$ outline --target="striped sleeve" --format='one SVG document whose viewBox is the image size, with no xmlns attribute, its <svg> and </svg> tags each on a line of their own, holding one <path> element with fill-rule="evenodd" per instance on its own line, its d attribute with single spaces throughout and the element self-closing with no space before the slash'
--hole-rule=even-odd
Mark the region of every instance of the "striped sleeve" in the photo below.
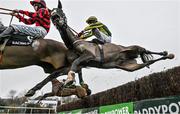
<svg viewBox="0 0 180 114">
<path fill-rule="evenodd" d="M 20 13 L 32 18 L 36 17 L 36 13 L 31 12 L 22 10 L 19 10 L 19 14 Z"/>
<path fill-rule="evenodd" d="M 28 25 L 34 24 L 35 23 L 35 19 L 33 18 L 31 18 L 27 19 L 20 15 L 16 15 L 17 18 L 22 22 Z"/>
</svg>

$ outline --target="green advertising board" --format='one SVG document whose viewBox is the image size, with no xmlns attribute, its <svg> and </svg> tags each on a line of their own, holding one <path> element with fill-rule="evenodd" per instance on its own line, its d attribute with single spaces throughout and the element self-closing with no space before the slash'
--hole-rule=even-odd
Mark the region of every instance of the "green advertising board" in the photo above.
<svg viewBox="0 0 180 114">
<path fill-rule="evenodd" d="M 99 108 L 97 107 L 93 107 L 95 108 L 87 108 L 75 110 L 63 112 L 58 113 L 60 114 L 99 114 Z"/>
<path fill-rule="evenodd" d="M 132 114 L 133 112 L 133 102 L 129 102 L 131 103 L 125 103 L 113 105 L 103 106 L 100 107 L 100 113 L 103 114 Z"/>
<path fill-rule="evenodd" d="M 80 109 L 76 110 L 69 111 L 63 112 L 58 113 L 60 114 L 81 114 L 82 110 L 83 109 Z"/>
<path fill-rule="evenodd" d="M 136 102 L 135 101 L 134 108 L 134 114 L 180 114 L 180 97 L 170 97 L 166 98 L 160 98 L 156 99 L 144 100 Z"/>
<path fill-rule="evenodd" d="M 64 112 L 60 112 L 59 114 L 100 114 L 98 113 L 103 114 L 180 114 L 180 96 L 175 96 L 173 97 L 162 98 L 152 99 L 145 100 L 134 102 L 136 103 L 130 102 L 131 103 L 126 103 L 111 105 L 104 106 L 92 108 L 81 109 Z"/>
</svg>

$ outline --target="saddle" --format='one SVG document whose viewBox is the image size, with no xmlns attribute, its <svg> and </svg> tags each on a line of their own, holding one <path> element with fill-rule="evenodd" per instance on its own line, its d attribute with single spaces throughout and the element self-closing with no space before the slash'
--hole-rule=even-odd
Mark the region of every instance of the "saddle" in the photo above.
<svg viewBox="0 0 180 114">
<path fill-rule="evenodd" d="M 33 36 L 29 36 L 18 34 L 14 34 L 9 36 L 2 38 L 4 39 L 0 41 L 0 64 L 2 62 L 4 50 L 5 48 L 5 46 L 27 46 L 31 45 L 36 38 L 32 37 Z"/>
<path fill-rule="evenodd" d="M 35 38 L 31 36 L 29 36 L 18 34 L 13 34 L 8 36 L 4 38 L 2 38 L 4 39 L 0 41 L 0 45 L 5 43 L 3 42 L 6 41 L 8 38 L 7 44 L 6 42 L 6 46 L 27 46 L 31 45 L 33 41 Z"/>
</svg>

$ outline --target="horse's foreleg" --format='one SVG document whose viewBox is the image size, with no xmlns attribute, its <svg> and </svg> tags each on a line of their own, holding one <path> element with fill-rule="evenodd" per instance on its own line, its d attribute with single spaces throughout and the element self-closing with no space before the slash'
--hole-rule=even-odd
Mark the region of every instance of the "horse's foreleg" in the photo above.
<svg viewBox="0 0 180 114">
<path fill-rule="evenodd" d="M 48 93 L 47 93 L 42 96 L 38 101 L 37 103 L 40 103 L 40 101 L 48 97 L 50 97 L 56 95 L 52 92 Z"/>
<path fill-rule="evenodd" d="M 168 59 L 173 59 L 174 57 L 174 55 L 172 54 L 168 54 L 170 55 L 164 56 L 162 57 L 154 60 L 146 61 L 148 62 L 141 64 L 133 63 L 129 63 L 125 64 L 127 63 L 120 65 L 116 65 L 118 68 L 128 71 L 132 72 L 136 70 L 138 70 L 145 67 L 150 65 L 158 61 Z"/>
<path fill-rule="evenodd" d="M 72 84 L 75 80 L 75 72 L 77 72 L 78 68 L 82 62 L 88 62 L 88 61 L 93 59 L 95 57 L 93 55 L 87 52 L 86 54 L 86 52 L 84 53 L 78 58 L 74 61 L 73 61 L 70 71 L 69 70 L 68 75 L 67 80 L 66 80 L 64 85 L 67 86 Z"/>
<path fill-rule="evenodd" d="M 79 81 L 80 85 L 84 84 L 84 81 L 82 75 L 82 69 L 79 71 L 78 72 Z"/>
<path fill-rule="evenodd" d="M 53 79 L 63 75 L 66 75 L 68 73 L 69 69 L 70 68 L 66 67 L 61 69 L 60 69 L 56 71 L 51 74 L 46 78 L 31 89 L 27 92 L 25 96 L 28 97 L 30 97 L 34 95 L 36 91 L 40 89 L 50 81 L 54 80 Z"/>
</svg>

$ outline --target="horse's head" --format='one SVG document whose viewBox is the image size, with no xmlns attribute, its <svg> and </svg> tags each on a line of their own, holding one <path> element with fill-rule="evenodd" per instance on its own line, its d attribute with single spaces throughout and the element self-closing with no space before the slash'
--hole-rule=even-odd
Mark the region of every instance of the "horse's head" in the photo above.
<svg viewBox="0 0 180 114">
<path fill-rule="evenodd" d="M 60 1 L 61 0 L 58 0 L 58 7 L 57 8 L 53 8 L 53 10 L 51 12 L 51 19 L 54 25 L 57 27 L 60 26 L 58 27 L 65 26 L 67 24 L 67 20 L 65 14 L 64 14 L 62 9 L 62 5 Z"/>
</svg>

